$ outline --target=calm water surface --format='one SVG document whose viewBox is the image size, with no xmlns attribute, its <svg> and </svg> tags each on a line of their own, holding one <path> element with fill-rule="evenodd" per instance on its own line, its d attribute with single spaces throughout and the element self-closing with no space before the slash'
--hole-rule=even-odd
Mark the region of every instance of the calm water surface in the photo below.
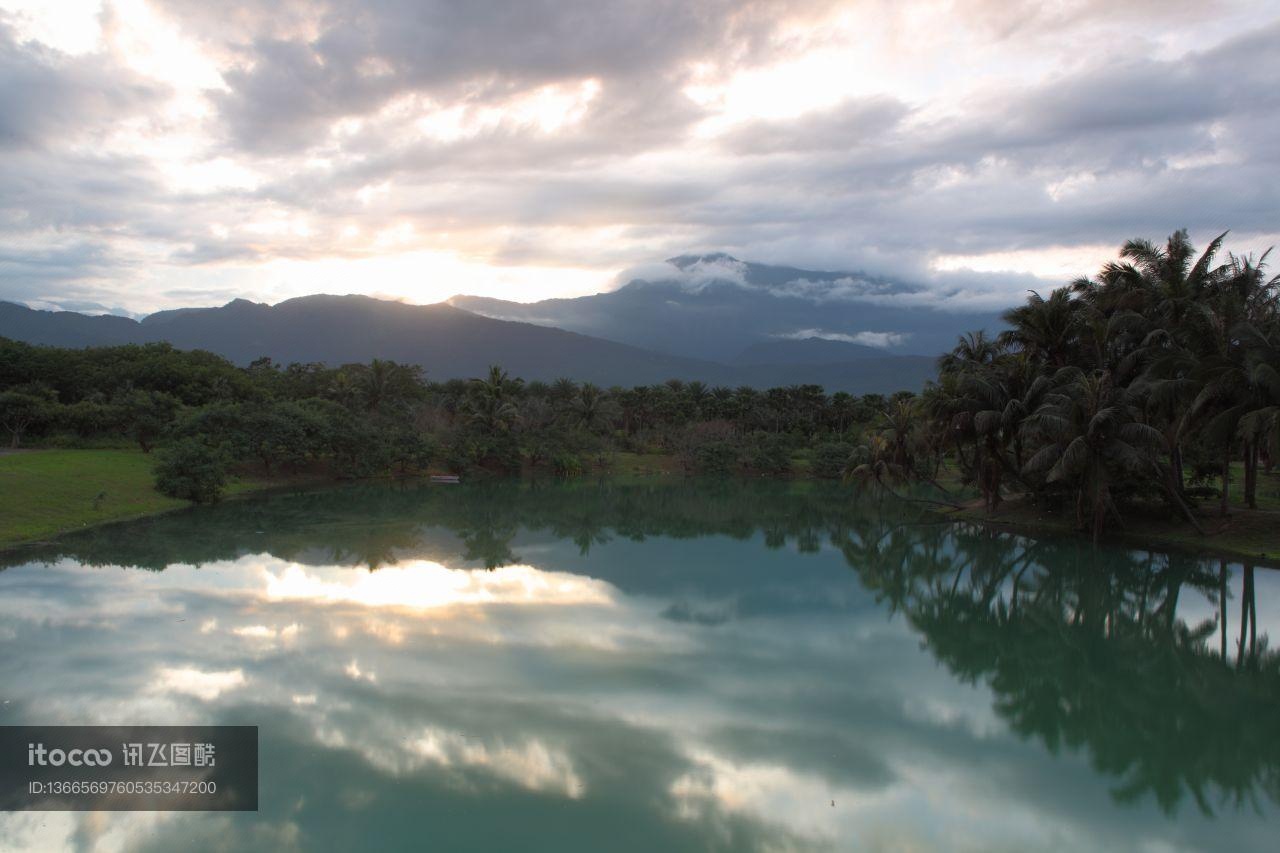
<svg viewBox="0 0 1280 853">
<path fill-rule="evenodd" d="M 365 486 L 256 499 L 88 532 L 49 547 L 0 554 L 0 723 L 241 723 L 261 726 L 259 813 L 36 813 L 0 815 L 0 849 L 183 850 L 517 849 L 522 850 L 840 849 L 859 850 L 1275 850 L 1280 833 L 1280 668 L 1266 641 L 1280 614 L 1280 575 L 1262 567 L 985 532 L 818 484 L 685 482 L 669 485 L 540 484 Z"/>
</svg>

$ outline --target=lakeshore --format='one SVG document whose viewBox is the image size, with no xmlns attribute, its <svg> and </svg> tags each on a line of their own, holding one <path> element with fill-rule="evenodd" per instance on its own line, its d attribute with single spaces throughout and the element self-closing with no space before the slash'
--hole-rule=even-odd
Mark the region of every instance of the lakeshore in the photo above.
<svg viewBox="0 0 1280 853">
<path fill-rule="evenodd" d="M 1211 512 L 1199 512 L 1196 516 L 1207 532 L 1202 535 L 1181 518 L 1172 517 L 1156 508 L 1127 517 L 1124 527 L 1109 532 L 1101 538 L 1107 542 L 1190 552 L 1205 555 L 1237 559 L 1280 568 L 1280 511 L 1234 507 L 1225 519 Z M 980 500 L 968 501 L 956 510 L 943 513 L 948 518 L 960 519 L 1031 535 L 1074 535 L 1087 540 L 1090 534 L 1078 530 L 1072 525 L 1069 513 L 1051 514 L 1025 498 L 1005 501 L 995 512 L 988 513 Z"/>
<path fill-rule="evenodd" d="M 190 507 L 193 503 L 161 495 L 153 485 L 151 456 L 133 448 L 42 449 L 0 453 L 0 549 L 22 546 L 94 526 L 143 518 Z M 1237 498 L 1225 520 L 1205 505 L 1196 515 L 1207 533 L 1202 536 L 1184 521 L 1156 508 L 1127 516 L 1125 527 L 1106 534 L 1106 541 L 1181 550 L 1280 565 L 1280 473 L 1262 474 L 1260 509 L 1247 509 Z M 954 509 L 940 509 L 941 516 L 1024 533 L 1089 537 L 1075 528 L 1068 513 L 1050 514 L 1027 498 L 1010 498 L 989 514 L 980 499 L 969 499 L 961 492 Z M 670 454 L 614 452 L 600 469 L 584 476 L 617 480 L 681 477 L 687 476 L 679 460 Z M 245 469 L 228 484 L 227 498 L 232 499 L 280 488 L 336 484 L 342 481 L 317 473 L 266 476 Z M 779 479 L 813 479 L 807 458 L 800 454 L 792 459 L 792 473 Z M 944 485 L 959 486 L 955 470 L 944 470 Z"/>
<path fill-rule="evenodd" d="M 40 449 L 0 452 L 0 549 L 39 541 L 102 524 L 138 519 L 192 506 L 188 501 L 165 496 L 155 489 L 152 469 L 153 457 L 135 448 L 111 448 L 103 449 Z M 288 485 L 321 482 L 317 478 L 241 475 L 228 484 L 227 496 L 231 498 Z"/>
</svg>

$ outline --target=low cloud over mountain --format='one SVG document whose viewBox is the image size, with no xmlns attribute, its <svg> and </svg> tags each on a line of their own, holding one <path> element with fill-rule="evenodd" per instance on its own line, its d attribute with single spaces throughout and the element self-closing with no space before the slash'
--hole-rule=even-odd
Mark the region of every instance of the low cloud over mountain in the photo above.
<svg viewBox="0 0 1280 853">
<path fill-rule="evenodd" d="M 615 291 L 571 299 L 555 299 L 526 304 L 468 296 L 453 297 L 449 303 L 490 317 L 552 326 L 689 357 L 723 361 L 734 360 L 747 347 L 781 339 L 819 339 L 873 347 L 885 353 L 935 356 L 950 348 L 959 334 L 973 329 L 998 327 L 998 311 L 940 310 L 927 306 L 930 291 L 921 285 L 860 273 L 815 271 L 745 262 L 723 253 L 686 255 L 631 270 L 631 280 Z"/>
</svg>

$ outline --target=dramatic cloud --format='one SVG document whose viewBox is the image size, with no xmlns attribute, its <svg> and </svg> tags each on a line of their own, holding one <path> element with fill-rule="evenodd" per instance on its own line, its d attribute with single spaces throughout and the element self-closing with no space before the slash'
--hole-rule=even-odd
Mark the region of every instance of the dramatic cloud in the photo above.
<svg viewBox="0 0 1280 853">
<path fill-rule="evenodd" d="M 102 129 L 119 117 L 138 113 L 156 100 L 158 87 L 96 56 L 68 58 L 38 44 L 19 44 L 12 29 L 0 19 L 0 149 L 7 153 L 16 150 L 48 148 L 63 139 Z"/>
<path fill-rule="evenodd" d="M 379 293 L 429 303 L 461 291 L 526 300 L 602 290 L 633 266 L 675 255 L 720 251 L 745 259 L 853 273 L 843 295 L 961 306 L 1007 304 L 1027 289 L 1091 272 L 1128 236 L 1162 237 L 1183 226 L 1201 243 L 1231 227 L 1230 249 L 1255 252 L 1280 239 L 1280 203 L 1274 190 L 1280 126 L 1280 2 L 958 2 L 951 3 L 593 0 L 479 3 L 328 0 L 212 4 L 190 0 L 85 0 L 56 4 L 0 0 L 0 299 L 139 311 L 243 296 L 268 302 L 316 291 Z M 875 293 L 881 278 L 919 283 L 915 290 Z M 694 286 L 703 272 L 680 272 Z"/>
</svg>

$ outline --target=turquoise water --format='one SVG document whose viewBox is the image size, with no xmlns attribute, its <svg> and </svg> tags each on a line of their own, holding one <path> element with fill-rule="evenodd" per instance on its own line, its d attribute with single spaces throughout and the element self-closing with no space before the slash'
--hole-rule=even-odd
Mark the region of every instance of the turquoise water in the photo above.
<svg viewBox="0 0 1280 853">
<path fill-rule="evenodd" d="M 523 850 L 1276 850 L 1280 771 L 1280 671 L 1266 644 L 1280 609 L 1280 575 L 1263 567 L 985 531 L 821 484 L 689 482 L 666 485 L 515 483 L 452 487 L 378 485 L 279 495 L 85 532 L 51 546 L 5 553 L 0 592 L 0 723 L 242 723 L 261 727 L 260 810 L 256 813 L 2 813 L 0 849 L 182 850 L 518 849 Z"/>
</svg>

